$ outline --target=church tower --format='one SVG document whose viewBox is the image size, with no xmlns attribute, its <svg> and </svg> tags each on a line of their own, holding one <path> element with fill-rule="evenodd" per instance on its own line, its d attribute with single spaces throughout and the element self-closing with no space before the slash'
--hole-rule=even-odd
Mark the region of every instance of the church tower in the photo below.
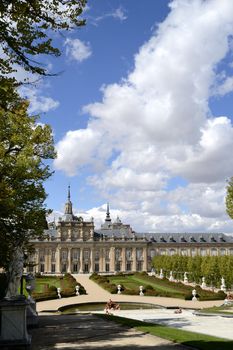
<svg viewBox="0 0 233 350">
<path fill-rule="evenodd" d="M 68 196 L 67 201 L 65 205 L 65 211 L 63 220 L 66 221 L 72 221 L 74 217 L 73 218 L 72 203 L 70 199 L 71 198 L 70 193 L 70 184 L 68 187 Z"/>
</svg>

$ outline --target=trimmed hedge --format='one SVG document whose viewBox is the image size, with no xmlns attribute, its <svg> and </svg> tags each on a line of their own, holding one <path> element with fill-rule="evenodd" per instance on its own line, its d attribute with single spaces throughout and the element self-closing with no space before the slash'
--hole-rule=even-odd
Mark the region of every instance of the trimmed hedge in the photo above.
<svg viewBox="0 0 233 350">
<path fill-rule="evenodd" d="M 53 278 L 58 280 L 60 285 L 61 291 L 61 295 L 62 297 L 66 297 L 75 296 L 76 294 L 76 290 L 75 288 L 78 284 L 79 288 L 79 294 L 86 294 L 86 291 L 84 287 L 79 283 L 76 280 L 72 275 L 67 273 L 63 276 L 54 276 Z M 48 283 L 45 283 L 43 292 L 39 293 L 35 291 L 33 291 L 32 296 L 36 301 L 48 300 L 58 298 L 57 291 L 57 287 L 53 285 L 49 285 Z M 47 278 L 51 280 L 51 276 L 39 276 L 36 278 L 42 278 L 46 279 Z"/>
<path fill-rule="evenodd" d="M 143 292 L 145 296 L 156 296 L 176 298 L 181 298 L 187 300 L 191 300 L 193 296 L 192 293 L 193 287 L 185 285 L 180 282 L 170 282 L 167 278 L 161 279 L 157 278 L 153 276 L 150 276 L 145 272 L 138 273 L 140 272 L 134 274 L 134 276 L 141 280 L 146 282 Z M 107 290 L 113 294 L 117 293 L 117 285 L 112 283 L 107 276 L 99 275 L 97 273 L 93 273 L 90 278 L 98 284 L 103 288 Z M 198 285 L 194 288 L 196 289 L 199 300 L 220 300 L 225 299 L 226 295 L 224 292 L 215 293 L 211 291 L 203 290 Z M 121 290 L 123 294 L 130 295 L 139 295 L 139 288 L 132 288 L 124 287 L 121 283 Z M 163 290 L 153 287 L 152 283 L 155 283 L 165 289 Z M 118 274 L 125 278 L 129 275 L 124 274 Z M 166 286 L 167 287 L 174 291 L 166 290 Z M 130 275 L 133 275 L 132 272 Z"/>
</svg>

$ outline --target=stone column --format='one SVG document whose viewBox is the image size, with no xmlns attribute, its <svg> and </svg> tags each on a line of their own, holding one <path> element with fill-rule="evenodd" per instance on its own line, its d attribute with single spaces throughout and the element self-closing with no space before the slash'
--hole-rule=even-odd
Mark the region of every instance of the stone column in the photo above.
<svg viewBox="0 0 233 350">
<path fill-rule="evenodd" d="M 122 258 L 122 262 L 121 271 L 124 272 L 126 271 L 126 248 L 124 247 L 122 247 L 122 255 L 121 253 Z"/>
<path fill-rule="evenodd" d="M 100 266 L 99 264 L 100 268 L 100 272 L 106 272 L 106 268 L 105 255 L 105 248 L 102 248 L 100 251 L 100 260 L 99 262 Z"/>
<path fill-rule="evenodd" d="M 91 247 L 90 250 L 90 268 L 89 272 L 92 273 L 93 273 L 94 269 L 94 254 L 95 256 L 93 247 Z"/>
<path fill-rule="evenodd" d="M 36 249 L 35 252 L 35 264 L 36 262 L 35 268 L 35 272 L 38 273 L 39 271 L 39 249 Z"/>
<path fill-rule="evenodd" d="M 143 247 L 143 271 L 147 271 L 147 247 Z"/>
<path fill-rule="evenodd" d="M 47 259 L 47 267 L 45 271 L 49 273 L 51 273 L 51 267 L 52 255 L 52 251 L 53 250 L 49 249 L 47 251 L 48 256 Z"/>
<path fill-rule="evenodd" d="M 132 250 L 132 256 L 133 260 L 132 265 L 132 270 L 134 273 L 137 269 L 137 265 L 136 252 L 136 247 L 133 247 Z"/>
<path fill-rule="evenodd" d="M 61 248 L 59 247 L 57 247 L 56 250 L 56 256 L 55 254 L 56 258 L 56 273 L 60 273 L 61 272 L 60 269 L 60 252 Z"/>
<path fill-rule="evenodd" d="M 110 272 L 114 272 L 115 270 L 115 247 L 111 247 L 110 250 Z"/>
<path fill-rule="evenodd" d="M 71 247 L 68 248 L 67 264 L 67 272 L 70 273 L 71 273 Z"/>
<path fill-rule="evenodd" d="M 83 273 L 83 248 L 80 248 L 80 268 L 79 272 L 82 273 Z"/>
</svg>

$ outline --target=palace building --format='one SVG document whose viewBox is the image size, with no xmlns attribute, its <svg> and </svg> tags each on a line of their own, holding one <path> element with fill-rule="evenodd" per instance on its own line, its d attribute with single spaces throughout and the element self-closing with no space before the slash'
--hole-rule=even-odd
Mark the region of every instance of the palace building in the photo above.
<svg viewBox="0 0 233 350">
<path fill-rule="evenodd" d="M 70 186 L 68 189 L 68 197 L 63 217 L 59 218 L 58 223 L 50 223 L 48 230 L 45 231 L 45 240 L 33 240 L 35 251 L 34 255 L 30 256 L 29 272 L 37 272 L 53 274 L 70 273 L 90 273 L 94 272 L 103 273 L 150 271 L 152 260 L 155 255 L 172 255 L 176 254 L 193 256 L 198 255 L 204 256 L 207 255 L 233 255 L 233 237 L 224 234 L 208 233 L 197 234 L 183 233 L 137 233 L 127 224 L 123 224 L 117 216 L 116 222 L 112 222 L 109 210 L 109 205 L 107 204 L 106 218 L 100 229 L 96 229 L 93 220 L 86 221 L 81 217 L 73 216 L 72 204 L 70 197 Z"/>
</svg>

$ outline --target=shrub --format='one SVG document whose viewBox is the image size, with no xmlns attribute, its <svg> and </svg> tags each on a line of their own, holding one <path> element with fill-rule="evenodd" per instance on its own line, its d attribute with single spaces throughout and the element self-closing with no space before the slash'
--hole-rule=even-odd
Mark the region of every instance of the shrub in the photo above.
<svg viewBox="0 0 233 350">
<path fill-rule="evenodd" d="M 137 289 L 128 289 L 126 288 L 123 292 L 123 294 L 132 295 L 139 295 L 139 290 Z"/>
<path fill-rule="evenodd" d="M 149 291 L 150 290 L 151 291 L 152 290 L 153 292 L 154 288 L 150 285 L 146 285 L 144 288 L 144 291 Z"/>
<path fill-rule="evenodd" d="M 73 289 L 69 288 L 65 288 L 64 290 L 61 290 L 61 296 L 64 297 L 68 297 L 76 295 L 76 293 L 74 289 L 72 288 Z"/>
<path fill-rule="evenodd" d="M 51 292 L 56 292 L 57 294 L 57 287 L 56 287 L 52 285 L 48 287 L 50 288 L 48 289 L 50 293 Z"/>
</svg>

